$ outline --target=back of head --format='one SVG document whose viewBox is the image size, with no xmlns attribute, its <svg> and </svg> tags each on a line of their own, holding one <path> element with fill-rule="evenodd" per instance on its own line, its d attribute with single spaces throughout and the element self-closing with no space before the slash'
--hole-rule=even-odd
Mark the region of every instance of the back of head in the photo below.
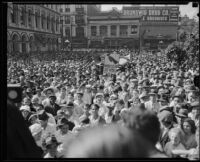
<svg viewBox="0 0 200 162">
<path fill-rule="evenodd" d="M 144 149 L 144 145 L 147 145 L 148 141 L 147 141 L 141 137 L 141 136 L 138 132 L 134 132 L 129 129 L 115 125 L 111 125 L 107 126 L 101 127 L 96 127 L 88 129 L 80 133 L 77 137 L 71 144 L 64 158 L 119 158 L 131 157 L 135 158 L 142 157 L 147 157 L 148 155 L 148 151 L 146 146 Z"/>
<path fill-rule="evenodd" d="M 148 140 L 153 144 L 157 144 L 156 143 L 158 140 L 160 133 L 160 123 L 158 119 L 158 118 L 155 113 L 147 110 L 143 111 L 144 110 L 140 110 L 132 112 L 129 114 L 129 118 L 126 124 L 127 127 L 133 130 L 140 132 L 142 136 Z"/>
</svg>

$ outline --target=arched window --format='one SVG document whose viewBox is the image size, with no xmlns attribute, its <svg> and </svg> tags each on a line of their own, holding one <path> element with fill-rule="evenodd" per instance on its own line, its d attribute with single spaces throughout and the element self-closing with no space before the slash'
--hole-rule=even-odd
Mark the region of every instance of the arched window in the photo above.
<svg viewBox="0 0 200 162">
<path fill-rule="evenodd" d="M 19 52 L 19 36 L 16 34 L 14 34 L 12 38 L 13 46 L 13 52 Z"/>
<path fill-rule="evenodd" d="M 84 37 L 84 28 L 82 27 L 77 27 L 76 30 L 76 36 L 79 37 Z"/>
<path fill-rule="evenodd" d="M 30 36 L 30 51 L 33 52 L 35 48 L 34 40 L 33 36 Z"/>
<path fill-rule="evenodd" d="M 22 53 L 28 52 L 27 51 L 27 46 L 26 48 L 27 39 L 25 35 L 23 35 L 22 38 Z"/>
</svg>

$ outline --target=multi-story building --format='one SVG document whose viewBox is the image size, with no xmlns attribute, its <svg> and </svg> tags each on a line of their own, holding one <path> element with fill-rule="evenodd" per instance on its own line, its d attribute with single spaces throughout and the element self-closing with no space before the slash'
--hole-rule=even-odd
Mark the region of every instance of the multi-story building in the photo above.
<svg viewBox="0 0 200 162">
<path fill-rule="evenodd" d="M 167 6 L 159 7 L 155 6 L 151 7 L 139 6 L 129 6 L 123 7 L 121 11 L 114 8 L 112 10 L 105 12 L 101 11 L 101 5 L 88 5 L 72 4 L 64 5 L 46 4 L 42 5 L 26 4 L 18 4 L 8 3 L 8 25 L 7 23 L 8 29 L 7 35 L 8 39 L 8 52 L 22 52 L 49 51 L 64 49 L 69 45 L 73 48 L 122 48 L 126 47 L 135 49 L 144 48 L 156 49 L 160 47 L 165 47 L 170 43 L 175 40 L 178 26 L 179 11 L 179 7 L 175 6 Z"/>
<path fill-rule="evenodd" d="M 8 3 L 7 16 L 7 38 L 8 44 L 7 42 L 8 47 L 7 48 L 9 53 L 17 53 L 15 52 L 23 53 L 27 53 L 43 51 L 54 51 L 59 49 L 60 43 L 59 39 L 61 35 L 60 32 L 60 20 L 59 5 L 40 5 L 26 4 L 22 4 Z"/>
<path fill-rule="evenodd" d="M 139 32 L 139 21 L 140 17 L 139 16 L 135 16 L 123 15 L 121 11 L 120 11 L 115 8 L 114 7 L 111 11 L 103 12 L 96 10 L 90 11 L 90 13 L 88 13 L 88 44 L 90 48 L 119 48 L 123 47 L 134 48 L 138 48 Z"/>
<path fill-rule="evenodd" d="M 87 45 L 87 5 L 75 5 L 69 4 L 71 5 L 61 5 L 60 9 L 61 19 L 61 28 L 63 48 L 67 47 L 65 46 L 71 44 L 73 48 L 79 47 L 80 48 L 85 47 L 86 49 Z M 69 43 L 65 44 L 66 40 Z"/>
<path fill-rule="evenodd" d="M 122 8 L 123 15 L 136 16 L 137 16 L 141 17 L 140 22 L 139 34 L 140 40 L 140 46 L 141 48 L 154 49 L 163 48 L 167 47 L 170 43 L 176 40 L 176 36 L 178 27 L 179 15 L 179 7 L 175 6 L 162 6 L 164 7 L 155 6 L 149 7 L 151 6 L 135 6 L 127 6 Z"/>
</svg>

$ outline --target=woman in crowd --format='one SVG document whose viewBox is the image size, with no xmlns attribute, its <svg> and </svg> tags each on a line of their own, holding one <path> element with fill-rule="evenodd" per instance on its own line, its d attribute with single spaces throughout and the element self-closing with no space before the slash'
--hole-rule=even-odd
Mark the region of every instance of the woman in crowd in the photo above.
<svg viewBox="0 0 200 162">
<path fill-rule="evenodd" d="M 172 158 L 175 157 L 177 157 L 171 152 L 174 150 L 185 150 L 185 148 L 183 144 L 181 143 L 181 139 L 182 133 L 181 129 L 177 128 L 173 128 L 169 131 L 168 135 L 169 133 L 169 137 L 170 141 L 166 143 L 165 148 L 164 146 L 164 151 L 168 156 Z"/>
<path fill-rule="evenodd" d="M 188 150 L 192 148 L 196 148 L 197 144 L 197 142 L 195 138 L 196 127 L 194 121 L 189 118 L 186 118 L 181 125 L 181 127 L 183 131 L 184 135 L 183 136 L 182 141 L 186 149 Z"/>
<path fill-rule="evenodd" d="M 91 126 L 96 126 L 100 124 L 105 124 L 106 123 L 104 119 L 104 118 L 99 115 L 99 109 L 100 107 L 96 104 L 92 104 L 91 107 L 90 114 L 91 114 L 89 118 L 90 120 Z"/>
<path fill-rule="evenodd" d="M 63 104 L 67 104 L 67 95 L 66 88 L 64 87 L 62 87 L 60 92 L 57 98 L 56 103 L 59 105 Z"/>
</svg>

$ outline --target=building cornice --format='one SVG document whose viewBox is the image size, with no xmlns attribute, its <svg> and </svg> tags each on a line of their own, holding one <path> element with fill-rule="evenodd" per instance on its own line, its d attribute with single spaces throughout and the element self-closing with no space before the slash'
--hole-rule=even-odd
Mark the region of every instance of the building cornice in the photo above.
<svg viewBox="0 0 200 162">
<path fill-rule="evenodd" d="M 10 30 L 8 29 L 14 30 L 12 29 L 16 30 L 25 31 L 37 33 L 51 35 L 59 36 L 62 34 L 51 33 L 37 30 L 29 29 L 27 29 L 15 27 L 8 26 L 7 29 Z"/>
<path fill-rule="evenodd" d="M 42 5 L 39 5 L 40 7 L 52 12 L 56 13 L 56 14 L 60 15 L 62 14 L 58 11 L 56 11 L 54 10 L 49 8 Z"/>
</svg>

